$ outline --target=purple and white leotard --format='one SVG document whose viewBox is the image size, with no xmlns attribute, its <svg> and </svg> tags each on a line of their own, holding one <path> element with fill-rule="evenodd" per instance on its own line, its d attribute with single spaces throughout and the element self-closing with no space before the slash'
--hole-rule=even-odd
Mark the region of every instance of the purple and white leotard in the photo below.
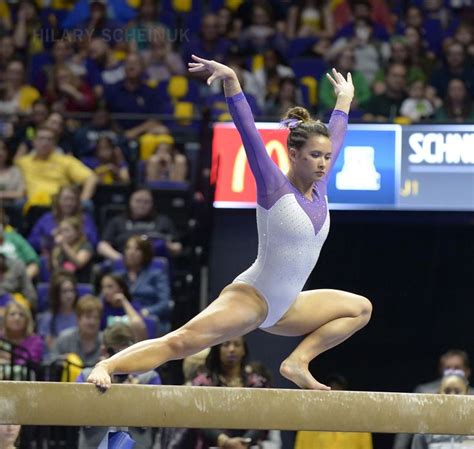
<svg viewBox="0 0 474 449">
<path fill-rule="evenodd" d="M 322 180 L 314 183 L 312 196 L 312 200 L 307 199 L 297 188 L 293 186 L 267 153 L 265 146 L 255 125 L 251 110 L 243 92 L 227 98 L 230 113 L 242 139 L 246 154 L 257 185 L 257 206 L 256 210 L 258 234 L 258 251 L 257 258 L 251 267 L 235 278 L 234 282 L 242 282 L 252 286 L 264 297 L 268 305 L 268 313 L 265 320 L 259 327 L 264 328 L 272 326 L 280 320 L 297 297 L 317 262 L 322 247 L 327 237 L 330 224 L 327 199 L 327 179 L 329 171 Z M 332 144 L 331 169 L 340 151 L 347 128 L 348 115 L 336 109 L 332 114 L 328 127 Z"/>
</svg>

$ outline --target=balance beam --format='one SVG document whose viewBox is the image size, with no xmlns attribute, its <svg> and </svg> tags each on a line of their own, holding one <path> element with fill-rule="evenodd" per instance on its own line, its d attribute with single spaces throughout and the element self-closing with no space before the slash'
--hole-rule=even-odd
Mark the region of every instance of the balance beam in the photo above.
<svg viewBox="0 0 474 449">
<path fill-rule="evenodd" d="M 16 382 L 2 381 L 0 385 L 0 423 L 31 425 L 173 427 L 203 428 L 344 431 L 401 433 L 474 434 L 474 396 L 415 394 L 372 392 L 313 391 L 305 390 L 172 386 L 114 385 L 105 393 L 101 393 L 91 384 L 36 382 Z"/>
</svg>

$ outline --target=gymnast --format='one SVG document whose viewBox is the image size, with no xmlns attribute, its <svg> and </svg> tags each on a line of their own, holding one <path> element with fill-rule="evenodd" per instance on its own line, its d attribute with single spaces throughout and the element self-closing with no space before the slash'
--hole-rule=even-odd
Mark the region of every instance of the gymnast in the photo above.
<svg viewBox="0 0 474 449">
<path fill-rule="evenodd" d="M 171 360 L 181 359 L 209 347 L 245 334 L 258 328 L 278 336 L 306 336 L 290 355 L 281 363 L 280 370 L 282 375 L 304 389 L 329 390 L 327 386 L 317 381 L 311 374 L 308 367 L 310 361 L 325 351 L 341 343 L 368 323 L 373 308 L 366 298 L 348 292 L 326 289 L 301 291 L 315 265 L 329 230 L 329 215 L 327 197 L 327 179 L 341 149 L 347 126 L 349 109 L 355 91 L 350 72 L 346 78 L 334 69 L 327 77 L 333 86 L 337 99 L 328 127 L 312 119 L 307 110 L 301 107 L 291 107 L 282 123 L 289 128 L 287 143 L 290 168 L 286 177 L 269 156 L 257 129 L 250 109 L 234 71 L 228 66 L 192 55 L 194 62 L 188 63 L 190 72 L 201 72 L 210 75 L 206 83 L 223 80 L 225 94 L 230 112 L 242 139 L 250 166 L 257 184 L 257 225 L 259 238 L 257 258 L 253 265 L 229 284 L 209 306 L 180 328 L 162 337 L 140 342 L 97 364 L 87 380 L 102 390 L 111 387 L 111 374 L 147 371 Z"/>
</svg>

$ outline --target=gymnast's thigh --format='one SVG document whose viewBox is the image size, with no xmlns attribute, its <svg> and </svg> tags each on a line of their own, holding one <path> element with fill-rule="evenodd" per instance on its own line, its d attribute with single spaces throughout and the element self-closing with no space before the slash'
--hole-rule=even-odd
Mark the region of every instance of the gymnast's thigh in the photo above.
<svg viewBox="0 0 474 449">
<path fill-rule="evenodd" d="M 289 336 L 299 336 L 306 335 L 327 323 L 336 319 L 345 317 L 356 316 L 360 313 L 362 307 L 369 307 L 370 303 L 364 298 L 358 295 L 340 290 L 324 289 L 320 289 L 301 292 L 297 297 L 288 310 L 276 324 L 270 327 L 261 330 L 278 335 Z"/>
</svg>

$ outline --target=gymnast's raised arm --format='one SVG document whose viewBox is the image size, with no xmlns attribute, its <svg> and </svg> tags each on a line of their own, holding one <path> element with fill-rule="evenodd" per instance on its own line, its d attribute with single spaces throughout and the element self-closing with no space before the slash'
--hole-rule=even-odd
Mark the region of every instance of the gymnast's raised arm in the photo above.
<svg viewBox="0 0 474 449">
<path fill-rule="evenodd" d="M 242 90 L 235 72 L 229 67 L 214 61 L 204 59 L 193 55 L 194 62 L 188 63 L 190 72 L 206 72 L 211 74 L 207 81 L 208 85 L 217 80 L 223 80 L 224 86 L 224 90 L 231 116 L 243 142 L 249 164 L 257 184 L 257 191 L 259 195 L 266 195 L 271 193 L 279 187 L 284 181 L 284 175 L 268 154 L 261 137 L 255 125 L 254 119 L 249 105 Z"/>
</svg>

